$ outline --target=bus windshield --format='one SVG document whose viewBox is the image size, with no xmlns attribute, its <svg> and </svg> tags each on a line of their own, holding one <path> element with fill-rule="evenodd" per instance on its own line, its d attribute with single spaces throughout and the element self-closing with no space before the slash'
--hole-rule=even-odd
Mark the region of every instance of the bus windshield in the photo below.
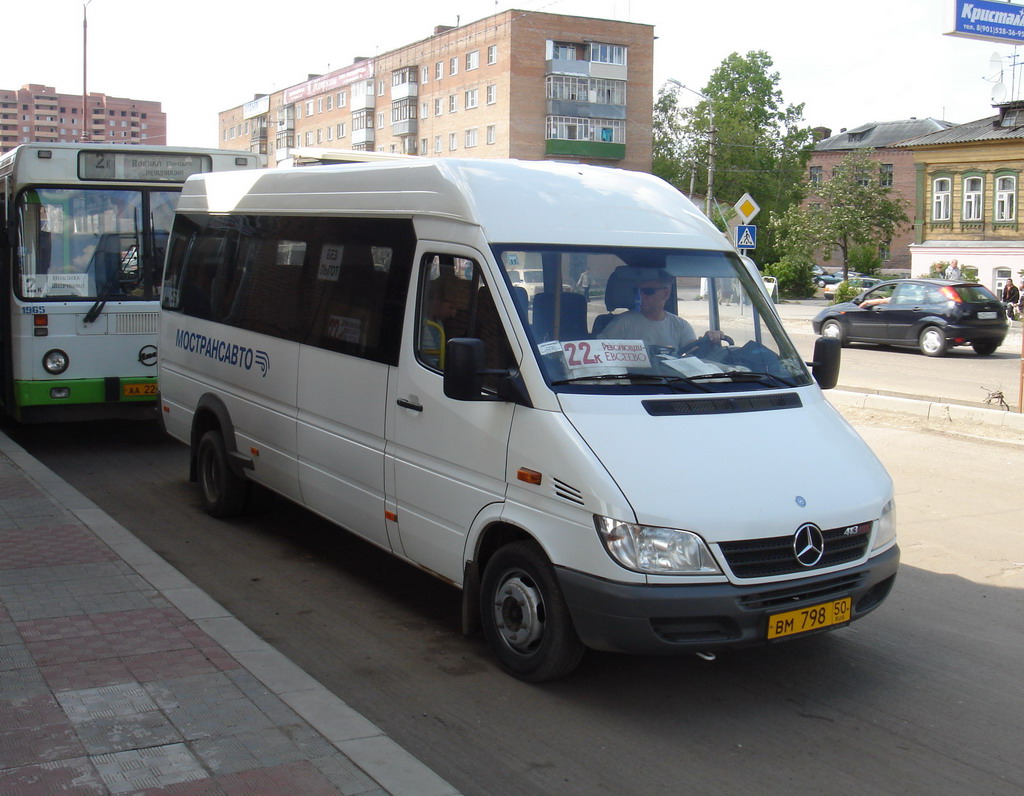
<svg viewBox="0 0 1024 796">
<path fill-rule="evenodd" d="M 15 289 L 19 297 L 26 300 L 91 300 L 111 298 L 157 300 L 157 288 L 178 191 L 88 188 L 72 189 L 39 187 L 22 191 L 18 198 L 17 207 L 20 243 L 16 262 Z"/>
<path fill-rule="evenodd" d="M 496 261 L 501 264 L 520 315 L 536 349 L 549 384 L 556 390 L 590 392 L 641 391 L 706 392 L 784 388 L 811 384 L 810 374 L 786 335 L 757 279 L 734 253 L 717 251 L 608 247 L 495 245 Z M 531 271 L 543 277 L 538 291 L 528 289 L 517 277 Z"/>
</svg>

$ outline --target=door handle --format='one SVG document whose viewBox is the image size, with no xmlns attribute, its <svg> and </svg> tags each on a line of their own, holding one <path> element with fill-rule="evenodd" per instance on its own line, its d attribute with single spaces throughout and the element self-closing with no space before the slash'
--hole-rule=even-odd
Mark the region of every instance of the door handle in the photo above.
<svg viewBox="0 0 1024 796">
<path fill-rule="evenodd" d="M 423 407 L 421 404 L 405 399 L 397 399 L 397 403 L 400 407 L 420 412 L 423 411 Z"/>
</svg>

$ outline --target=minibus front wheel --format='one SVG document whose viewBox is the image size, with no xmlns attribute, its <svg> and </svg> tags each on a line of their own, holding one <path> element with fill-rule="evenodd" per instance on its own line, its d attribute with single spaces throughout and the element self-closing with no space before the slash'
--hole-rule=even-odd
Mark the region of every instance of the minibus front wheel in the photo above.
<svg viewBox="0 0 1024 796">
<path fill-rule="evenodd" d="M 537 545 L 529 541 L 515 541 L 500 548 L 486 565 L 481 586 L 481 621 L 485 636 L 504 668 L 520 679 L 530 682 L 540 682 L 565 676 L 577 667 L 585 650 L 575 631 L 567 606 L 550 563 Z"/>
<path fill-rule="evenodd" d="M 226 517 L 238 515 L 243 510 L 247 494 L 248 482 L 231 469 L 221 433 L 217 430 L 208 430 L 201 437 L 197 451 L 197 461 L 198 479 L 201 491 L 203 507 L 208 514 L 215 517 Z"/>
</svg>

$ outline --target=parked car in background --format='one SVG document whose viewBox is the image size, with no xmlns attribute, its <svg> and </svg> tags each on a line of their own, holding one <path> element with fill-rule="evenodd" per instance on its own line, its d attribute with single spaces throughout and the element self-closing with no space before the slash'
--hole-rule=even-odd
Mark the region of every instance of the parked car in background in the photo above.
<svg viewBox="0 0 1024 796">
<path fill-rule="evenodd" d="M 852 276 L 846 281 L 852 286 L 859 291 L 863 291 L 879 285 L 884 280 L 870 277 Z M 832 300 L 839 284 L 842 284 L 843 280 L 841 279 L 824 287 L 823 294 L 826 299 Z"/>
<path fill-rule="evenodd" d="M 884 282 L 859 295 L 852 301 L 829 306 L 813 319 L 812 324 L 815 332 L 824 336 L 839 339 L 844 346 L 852 342 L 875 343 L 918 348 L 926 356 L 943 356 L 950 347 L 969 344 L 978 355 L 991 355 L 1004 341 L 1008 328 L 1004 306 L 993 293 L 980 284 L 938 279 L 907 279 Z"/>
<path fill-rule="evenodd" d="M 843 272 L 841 268 L 835 271 L 831 272 L 824 271 L 819 265 L 814 267 L 820 270 L 814 272 L 813 280 L 816 286 L 823 288 L 829 285 L 833 285 L 843 281 Z M 848 277 L 859 277 L 859 273 L 850 271 Z"/>
</svg>

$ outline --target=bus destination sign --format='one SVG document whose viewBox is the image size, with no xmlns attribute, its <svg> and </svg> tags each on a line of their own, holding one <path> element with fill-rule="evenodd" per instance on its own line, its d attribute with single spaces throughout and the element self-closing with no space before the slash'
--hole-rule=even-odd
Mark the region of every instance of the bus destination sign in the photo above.
<svg viewBox="0 0 1024 796">
<path fill-rule="evenodd" d="M 79 152 L 79 175 L 82 180 L 183 183 L 190 175 L 211 171 L 211 158 L 206 155 L 116 152 L 94 151 Z"/>
</svg>

